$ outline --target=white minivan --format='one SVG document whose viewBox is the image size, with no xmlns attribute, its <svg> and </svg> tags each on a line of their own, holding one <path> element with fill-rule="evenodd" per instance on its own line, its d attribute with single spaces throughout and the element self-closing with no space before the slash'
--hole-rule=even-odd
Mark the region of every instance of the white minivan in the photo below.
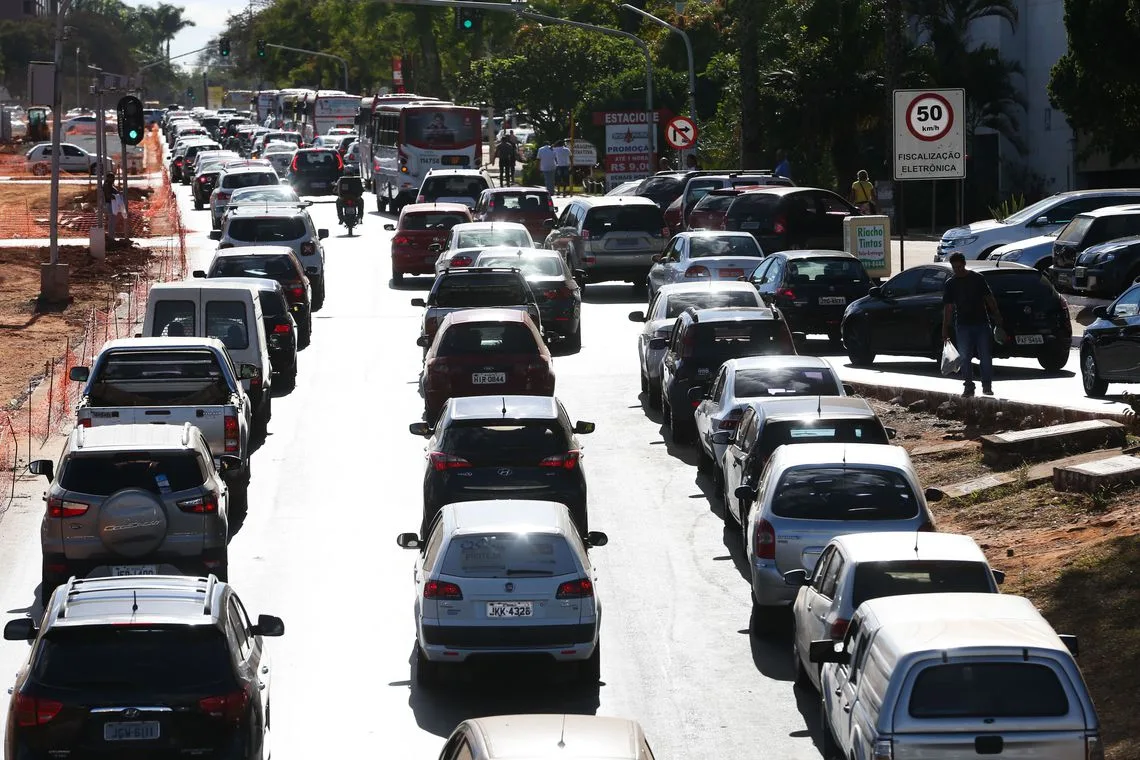
<svg viewBox="0 0 1140 760">
<path fill-rule="evenodd" d="M 235 365 L 250 364 L 260 369 L 259 376 L 242 381 L 253 406 L 255 420 L 263 429 L 271 415 L 272 373 L 260 302 L 255 285 L 206 281 L 186 281 L 155 284 L 150 288 L 141 337 L 213 337 L 222 341 Z"/>
<path fill-rule="evenodd" d="M 885 597 L 869 600 L 857 608 L 842 642 L 823 640 L 811 642 L 810 659 L 820 664 L 823 756 L 891 760 L 957 760 L 985 755 L 1007 758 L 1048 758 L 1052 760 L 1104 760 L 1097 714 L 1073 655 L 1077 650 L 1075 637 L 1058 635 L 1028 599 L 1012 595 L 985 593 L 945 593 Z"/>
</svg>

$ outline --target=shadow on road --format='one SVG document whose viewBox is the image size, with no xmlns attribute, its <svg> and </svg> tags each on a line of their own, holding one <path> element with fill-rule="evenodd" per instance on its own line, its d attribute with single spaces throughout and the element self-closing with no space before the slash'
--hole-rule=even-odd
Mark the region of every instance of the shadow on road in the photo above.
<svg viewBox="0 0 1140 760">
<path fill-rule="evenodd" d="M 870 367 L 857 367 L 849 362 L 842 362 L 841 366 L 858 369 L 875 370 L 885 373 L 905 374 L 915 376 L 923 376 L 933 378 L 945 378 L 940 372 L 938 362 L 931 360 L 915 360 L 913 361 L 898 361 L 882 362 Z M 1002 381 L 1050 378 L 1075 378 L 1076 373 L 1066 370 L 1048 372 L 1040 368 L 1003 365 L 1001 359 L 994 359 L 994 381 Z M 974 375 L 976 380 L 979 376 L 980 369 L 975 365 Z"/>
<path fill-rule="evenodd" d="M 389 283 L 389 287 L 394 290 L 405 291 L 430 291 L 434 281 L 434 277 L 429 274 L 424 276 L 414 277 L 406 276 L 400 280 L 390 279 Z"/>
<path fill-rule="evenodd" d="M 593 304 L 635 304 L 641 306 L 645 305 L 647 297 L 644 289 L 636 289 L 626 283 L 607 283 L 595 285 L 588 283 L 583 296 L 583 302 Z"/>
<path fill-rule="evenodd" d="M 794 674 L 792 659 L 792 636 L 790 607 L 774 607 L 757 611 L 754 607 L 750 621 L 750 642 L 753 661 L 759 672 L 770 679 L 781 681 L 794 681 Z M 757 615 L 765 616 L 765 620 L 758 626 Z M 759 633 L 758 628 L 765 632 Z"/>
<path fill-rule="evenodd" d="M 820 708 L 820 696 L 811 686 L 795 686 L 794 691 L 797 708 L 803 717 L 806 728 L 801 732 L 797 731 L 794 735 L 810 735 L 816 748 L 822 753 L 822 731 L 823 731 Z"/>
</svg>

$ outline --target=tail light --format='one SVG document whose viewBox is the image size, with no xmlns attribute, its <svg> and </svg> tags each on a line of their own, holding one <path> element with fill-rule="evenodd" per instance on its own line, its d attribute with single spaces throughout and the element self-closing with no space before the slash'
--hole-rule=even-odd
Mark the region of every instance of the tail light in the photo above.
<svg viewBox="0 0 1140 760">
<path fill-rule="evenodd" d="M 198 182 L 203 184 L 208 182 L 209 180 L 208 176 L 203 175 L 198 177 Z"/>
<path fill-rule="evenodd" d="M 407 245 L 411 242 L 409 238 L 405 235 L 397 235 L 393 238 L 392 245 Z"/>
<path fill-rule="evenodd" d="M 344 167 L 344 162 L 343 158 L 339 152 L 335 153 L 338 163 L 338 171 L 343 171 Z"/>
<path fill-rule="evenodd" d="M 582 455 L 579 450 L 570 450 L 564 454 L 548 456 L 542 459 L 539 464 L 540 467 L 557 468 L 568 470 L 572 470 L 576 469 L 580 460 Z"/>
<path fill-rule="evenodd" d="M 456 600 L 462 600 L 463 598 L 461 589 L 457 584 L 449 582 L 436 580 L 430 580 L 425 583 L 424 590 L 424 599 L 431 599 Z"/>
<path fill-rule="evenodd" d="M 216 192 L 216 200 L 221 201 L 226 201 L 230 199 L 231 193 L 228 191 L 224 191 L 220 190 Z"/>
<path fill-rule="evenodd" d="M 16 693 L 12 701 L 12 709 L 17 725 L 24 727 L 32 727 L 46 724 L 56 717 L 63 707 L 62 702 L 28 696 L 21 693 Z"/>
<path fill-rule="evenodd" d="M 225 694 L 203 698 L 199 700 L 199 709 L 211 717 L 221 719 L 229 723 L 239 723 L 245 715 L 250 699 L 250 693 L 243 689 Z"/>
<path fill-rule="evenodd" d="M 470 462 L 463 458 L 442 452 L 434 451 L 428 454 L 434 471 L 445 471 L 455 469 L 464 469 L 472 467 Z"/>
<path fill-rule="evenodd" d="M 936 528 L 933 522 L 929 518 L 924 520 L 922 524 L 918 527 L 918 532 L 936 532 Z"/>
<path fill-rule="evenodd" d="M 239 428 L 236 413 L 227 413 L 224 418 L 224 449 L 226 453 L 237 453 L 239 450 Z"/>
<path fill-rule="evenodd" d="M 421 203 L 426 202 L 426 196 L 425 196 L 421 194 L 417 196 L 417 200 L 416 201 L 417 203 Z"/>
<path fill-rule="evenodd" d="M 297 173 L 298 165 L 298 158 L 300 157 L 295 153 L 290 165 L 290 170 Z"/>
<path fill-rule="evenodd" d="M 786 218 L 783 216 L 778 216 L 773 225 L 773 229 L 776 234 L 783 234 L 787 231 Z"/>
<path fill-rule="evenodd" d="M 707 267 L 700 265 L 692 265 L 685 270 L 684 277 L 687 278 L 700 278 L 709 277 L 710 273 Z"/>
<path fill-rule="evenodd" d="M 663 226 L 659 232 L 659 237 L 669 237 L 670 232 L 670 228 L 667 226 Z"/>
<path fill-rule="evenodd" d="M 58 497 L 52 497 L 48 499 L 47 508 L 47 513 L 48 517 L 59 518 L 71 518 L 84 515 L 89 510 L 89 505 L 85 503 L 76 501 L 64 500 Z"/>
<path fill-rule="evenodd" d="M 876 738 L 873 744 L 873 748 L 871 760 L 893 760 L 893 743 L 891 739 L 887 738 Z"/>
<path fill-rule="evenodd" d="M 719 430 L 736 430 L 743 415 L 743 409 L 732 409 L 726 418 L 718 422 L 717 426 Z"/>
<path fill-rule="evenodd" d="M 178 501 L 177 505 L 181 511 L 189 513 L 200 514 L 216 514 L 218 511 L 218 504 L 217 495 L 212 492 L 203 496 L 185 500 Z"/>
<path fill-rule="evenodd" d="M 560 300 L 570 298 L 572 294 L 571 290 L 563 285 L 562 287 L 554 288 L 542 291 L 542 295 L 548 300 Z"/>
<path fill-rule="evenodd" d="M 78 427 L 90 428 L 92 425 L 92 420 L 89 418 L 85 418 L 78 420 Z"/>
<path fill-rule="evenodd" d="M 775 556 L 776 536 L 774 528 L 767 520 L 762 519 L 757 522 L 754 537 L 754 543 L 753 547 L 756 559 L 763 559 L 774 560 Z"/>
<path fill-rule="evenodd" d="M 829 638 L 835 641 L 839 641 L 844 638 L 849 624 L 850 623 L 849 619 L 837 618 L 832 624 L 829 631 Z"/>
<path fill-rule="evenodd" d="M 545 386 L 550 376 L 550 371 L 548 363 L 545 359 L 539 358 L 528 363 L 525 369 L 525 375 L 528 389 L 533 390 L 537 389 L 533 386 Z"/>
<path fill-rule="evenodd" d="M 306 256 L 314 255 L 316 252 L 316 245 L 313 241 L 309 241 L 301 244 L 300 249 L 301 255 Z"/>
<path fill-rule="evenodd" d="M 551 216 L 556 218 L 557 216 L 555 204 L 551 198 L 548 198 L 548 212 Z"/>
<path fill-rule="evenodd" d="M 286 334 L 292 331 L 292 327 L 288 324 L 278 324 L 274 326 L 273 333 L 276 334 Z"/>
<path fill-rule="evenodd" d="M 558 588 L 556 594 L 556 599 L 565 599 L 590 598 L 594 596 L 592 580 L 580 577 L 580 579 L 564 582 Z"/>
<path fill-rule="evenodd" d="M 449 266 L 454 267 L 469 267 L 473 262 L 473 258 L 468 255 L 459 255 L 451 258 Z"/>
<path fill-rule="evenodd" d="M 1104 748 L 1099 734 L 1091 734 L 1085 737 L 1085 760 L 1104 760 Z"/>
<path fill-rule="evenodd" d="M 780 297 L 795 300 L 796 295 L 793 289 L 787 288 L 782 288 L 777 291 L 777 296 Z"/>
<path fill-rule="evenodd" d="M 695 340 L 694 331 L 690 329 L 685 331 L 682 337 L 681 346 L 681 354 L 682 358 L 690 358 L 693 356 L 695 347 Z"/>
<path fill-rule="evenodd" d="M 581 239 L 586 240 L 591 240 L 591 235 L 589 229 L 583 229 L 580 235 Z"/>
<path fill-rule="evenodd" d="M 174 160 L 174 164 L 178 166 L 181 166 L 183 162 L 183 158 L 181 157 L 176 157 Z"/>
<path fill-rule="evenodd" d="M 288 291 L 291 298 L 298 301 L 302 300 L 304 297 L 304 283 L 295 281 L 287 284 Z"/>
</svg>

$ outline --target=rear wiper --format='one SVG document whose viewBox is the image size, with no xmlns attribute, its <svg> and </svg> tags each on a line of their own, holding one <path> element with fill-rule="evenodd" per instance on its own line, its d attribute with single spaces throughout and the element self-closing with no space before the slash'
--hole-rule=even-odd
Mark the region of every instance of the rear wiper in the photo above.
<svg viewBox="0 0 1140 760">
<path fill-rule="evenodd" d="M 549 576 L 553 575 L 553 571 L 537 569 L 508 569 L 505 574 L 509 576 L 526 574 L 529 575 L 534 575 Z"/>
</svg>

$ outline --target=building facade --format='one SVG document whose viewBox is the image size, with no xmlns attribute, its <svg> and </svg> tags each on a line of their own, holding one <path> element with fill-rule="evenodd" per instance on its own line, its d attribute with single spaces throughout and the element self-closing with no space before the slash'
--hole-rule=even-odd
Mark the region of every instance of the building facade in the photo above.
<svg viewBox="0 0 1140 760">
<path fill-rule="evenodd" d="M 46 15 L 48 10 L 48 0 L 0 0 L 0 20 L 18 20 L 26 18 Z"/>
</svg>

